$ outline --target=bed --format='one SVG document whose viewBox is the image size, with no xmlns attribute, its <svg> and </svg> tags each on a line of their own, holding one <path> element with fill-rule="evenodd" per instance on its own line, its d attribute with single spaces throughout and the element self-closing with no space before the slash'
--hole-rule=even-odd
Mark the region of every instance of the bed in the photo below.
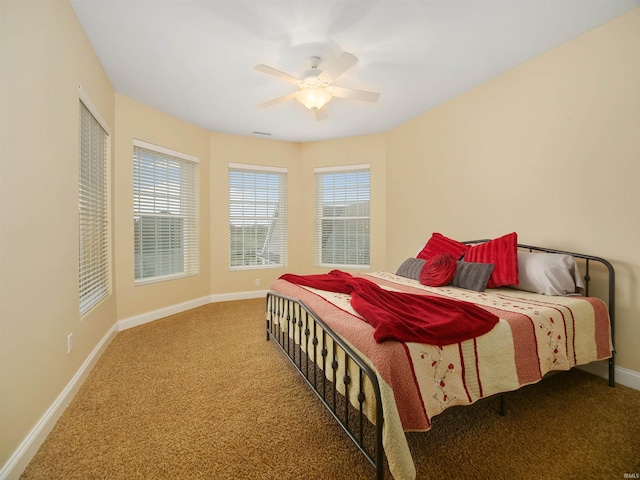
<svg viewBox="0 0 640 480">
<path fill-rule="evenodd" d="M 484 288 L 472 289 L 450 279 L 442 286 L 425 285 L 417 276 L 425 274 L 434 255 L 416 266 L 415 258 L 409 258 L 394 272 L 377 272 L 354 275 L 336 271 L 329 275 L 305 276 L 285 275 L 273 283 L 266 299 L 266 339 L 275 341 L 376 471 L 376 479 L 385 478 L 385 459 L 391 474 L 396 480 L 415 479 L 415 469 L 404 432 L 429 430 L 434 417 L 454 406 L 465 406 L 496 395 L 504 411 L 504 394 L 539 381 L 549 373 L 608 359 L 610 387 L 615 386 L 613 341 L 615 296 L 614 269 L 609 262 L 599 257 L 515 243 L 513 235 L 508 238 L 517 256 L 515 262 L 519 265 L 520 289 L 495 285 L 493 272 L 504 269 L 503 261 L 481 251 L 495 249 L 493 240 L 458 242 L 466 253 L 455 252 L 457 273 L 470 264 L 481 264 L 488 259 L 496 261 L 490 280 Z M 414 341 L 400 332 L 395 341 L 395 328 L 401 320 L 392 320 L 391 326 L 364 318 L 362 311 L 374 316 L 374 310 L 365 310 L 354 300 L 367 295 L 360 290 L 361 285 L 380 293 L 397 317 L 398 307 L 405 308 L 407 318 L 421 311 L 421 303 L 460 306 L 481 310 L 476 331 L 470 336 L 450 327 L 476 311 L 465 310 L 442 323 L 443 340 L 430 340 L 433 330 L 420 334 L 410 322 L 407 328 L 423 341 Z M 543 293 L 545 285 L 532 288 L 523 274 L 531 269 L 525 262 L 548 259 L 560 260 L 574 279 L 573 291 Z M 442 250 L 435 233 L 423 249 Z M 351 283 L 356 284 L 354 292 L 342 286 Z M 325 287 L 325 277 L 338 288 Z M 479 262 L 463 261 L 475 257 Z M 380 303 L 373 298 L 374 308 Z"/>
</svg>

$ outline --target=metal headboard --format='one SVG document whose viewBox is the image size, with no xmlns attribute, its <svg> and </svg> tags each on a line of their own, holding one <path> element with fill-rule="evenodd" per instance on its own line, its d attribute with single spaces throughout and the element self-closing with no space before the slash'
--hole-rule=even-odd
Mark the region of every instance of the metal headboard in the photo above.
<svg viewBox="0 0 640 480">
<path fill-rule="evenodd" d="M 590 263 L 593 262 L 599 263 L 605 266 L 608 272 L 608 296 L 607 301 L 610 320 L 611 336 L 613 348 L 612 355 L 609 361 L 609 371 L 608 375 L 609 381 L 609 386 L 615 386 L 615 343 L 614 339 L 615 313 L 615 271 L 611 263 L 603 258 L 584 254 L 548 248 L 521 244 L 517 244 L 518 248 L 530 251 L 536 251 L 548 253 L 563 254 L 570 255 L 576 258 L 584 259 L 585 265 L 585 273 L 584 277 L 585 285 L 585 295 L 589 297 L 589 285 L 591 280 L 590 269 Z M 460 243 L 467 244 L 477 244 L 489 241 L 488 239 L 479 240 L 465 241 Z"/>
</svg>

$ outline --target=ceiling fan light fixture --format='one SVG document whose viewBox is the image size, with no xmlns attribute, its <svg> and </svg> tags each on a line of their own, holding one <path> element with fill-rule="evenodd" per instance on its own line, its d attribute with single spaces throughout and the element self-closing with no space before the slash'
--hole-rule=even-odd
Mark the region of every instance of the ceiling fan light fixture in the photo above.
<svg viewBox="0 0 640 480">
<path fill-rule="evenodd" d="M 321 109 L 325 105 L 330 102 L 332 98 L 332 94 L 328 91 L 326 87 L 318 87 L 316 88 L 302 88 L 296 95 L 296 99 L 307 108 L 313 111 Z"/>
</svg>

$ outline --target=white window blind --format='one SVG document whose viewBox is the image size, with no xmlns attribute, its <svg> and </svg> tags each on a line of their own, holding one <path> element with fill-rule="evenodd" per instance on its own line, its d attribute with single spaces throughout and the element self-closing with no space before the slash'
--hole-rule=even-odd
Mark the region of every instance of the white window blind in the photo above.
<svg viewBox="0 0 640 480">
<path fill-rule="evenodd" d="M 110 272 L 110 257 L 108 197 L 108 134 L 84 103 L 80 100 L 79 105 L 80 113 L 79 148 L 80 152 L 79 165 L 79 314 L 83 315 L 109 295 L 111 287 Z"/>
<path fill-rule="evenodd" d="M 286 190 L 287 170 L 283 168 L 265 167 L 237 164 L 229 164 L 229 187 L 230 269 L 287 266 L 287 194 Z"/>
<path fill-rule="evenodd" d="M 370 178 L 369 165 L 356 165 L 334 168 L 315 168 L 315 240 L 315 266 L 369 266 L 370 262 Z"/>
<path fill-rule="evenodd" d="M 199 270 L 198 233 L 198 166 L 196 158 L 136 140 L 134 144 L 134 243 L 135 279 L 137 284 L 155 281 L 159 281 L 197 274 Z"/>
</svg>

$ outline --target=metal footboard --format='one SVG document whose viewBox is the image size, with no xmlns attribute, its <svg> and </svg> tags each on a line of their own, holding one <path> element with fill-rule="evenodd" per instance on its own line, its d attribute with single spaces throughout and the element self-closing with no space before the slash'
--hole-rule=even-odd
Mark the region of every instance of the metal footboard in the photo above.
<svg viewBox="0 0 640 480">
<path fill-rule="evenodd" d="M 334 332 L 309 308 L 300 300 L 273 292 L 268 292 L 266 300 L 266 340 L 273 338 L 328 410 L 375 469 L 377 479 L 382 480 L 384 476 L 384 459 L 382 441 L 383 416 L 380 389 L 376 374 L 343 339 Z"/>
</svg>

